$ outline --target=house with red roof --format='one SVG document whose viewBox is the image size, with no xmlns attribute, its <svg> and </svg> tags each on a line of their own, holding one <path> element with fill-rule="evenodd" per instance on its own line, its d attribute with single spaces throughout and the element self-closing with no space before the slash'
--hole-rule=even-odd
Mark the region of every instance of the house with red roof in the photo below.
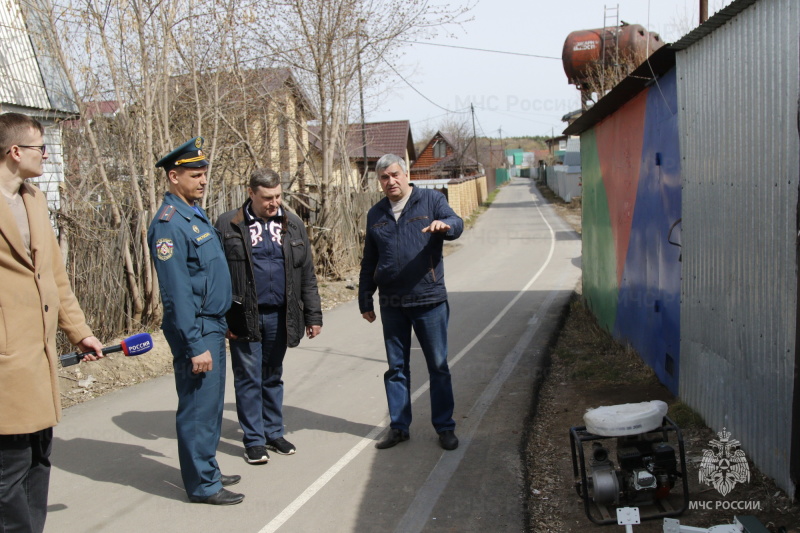
<svg viewBox="0 0 800 533">
<path fill-rule="evenodd" d="M 397 120 L 395 121 L 373 122 L 362 124 L 351 124 L 347 126 L 346 141 L 346 149 L 349 173 L 347 179 L 351 187 L 365 189 L 370 188 L 376 190 L 378 186 L 375 174 L 375 165 L 381 156 L 391 153 L 405 159 L 408 168 L 417 157 L 409 120 Z M 319 147 L 318 128 L 311 127 L 309 136 L 313 163 L 320 158 L 321 151 Z M 341 170 L 335 169 L 332 185 L 341 185 L 344 181 Z M 341 169 L 342 165 L 337 166 Z"/>
<path fill-rule="evenodd" d="M 451 206 L 459 216 L 466 217 L 472 214 L 488 197 L 486 177 L 480 164 L 471 156 L 465 152 L 474 145 L 469 141 L 459 142 L 444 132 L 438 131 L 427 144 L 410 168 L 410 177 L 416 187 L 440 190 L 446 196 Z"/>
<path fill-rule="evenodd" d="M 438 179 L 454 179 L 482 174 L 479 163 L 471 156 L 466 153 L 468 148 L 472 146 L 471 142 L 460 143 L 444 132 L 438 131 L 420 153 L 418 158 L 411 167 L 411 180 Z"/>
</svg>

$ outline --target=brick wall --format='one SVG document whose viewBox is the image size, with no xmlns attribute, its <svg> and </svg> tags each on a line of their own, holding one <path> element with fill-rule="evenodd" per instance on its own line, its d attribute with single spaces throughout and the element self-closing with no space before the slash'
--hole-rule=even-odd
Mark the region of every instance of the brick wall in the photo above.
<svg viewBox="0 0 800 533">
<path fill-rule="evenodd" d="M 466 218 L 473 214 L 478 207 L 485 202 L 488 196 L 485 176 L 478 176 L 455 179 L 448 182 L 447 192 L 449 204 L 460 217 Z"/>
</svg>

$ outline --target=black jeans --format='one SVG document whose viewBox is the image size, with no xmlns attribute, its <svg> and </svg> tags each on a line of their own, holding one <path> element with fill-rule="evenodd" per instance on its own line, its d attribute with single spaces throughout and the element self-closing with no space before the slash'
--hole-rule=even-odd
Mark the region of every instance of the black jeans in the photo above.
<svg viewBox="0 0 800 533">
<path fill-rule="evenodd" d="M 43 531 L 46 517 L 50 471 L 51 466 L 49 458 L 51 452 L 53 429 L 49 428 L 32 434 L 18 435 L 0 435 L 0 533 L 39 533 Z"/>
</svg>

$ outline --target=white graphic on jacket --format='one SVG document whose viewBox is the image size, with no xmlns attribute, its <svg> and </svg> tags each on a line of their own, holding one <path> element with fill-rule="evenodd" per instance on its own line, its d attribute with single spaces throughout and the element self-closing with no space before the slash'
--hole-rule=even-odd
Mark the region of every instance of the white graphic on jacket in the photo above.
<svg viewBox="0 0 800 533">
<path fill-rule="evenodd" d="M 282 244 L 282 238 L 281 225 L 280 221 L 274 220 L 270 220 L 264 224 L 267 225 L 271 240 L 281 246 Z M 250 226 L 251 243 L 252 247 L 256 247 L 259 243 L 263 241 L 263 233 L 264 227 L 259 220 L 255 220 Z"/>
</svg>

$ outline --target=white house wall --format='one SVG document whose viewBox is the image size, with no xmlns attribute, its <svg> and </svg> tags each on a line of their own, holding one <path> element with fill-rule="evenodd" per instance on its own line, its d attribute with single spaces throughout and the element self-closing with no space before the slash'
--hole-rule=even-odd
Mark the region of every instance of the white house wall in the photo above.
<svg viewBox="0 0 800 533">
<path fill-rule="evenodd" d="M 44 165 L 44 172 L 42 176 L 29 180 L 33 183 L 46 195 L 48 206 L 51 211 L 55 211 L 59 210 L 61 206 L 60 197 L 60 185 L 63 181 L 64 171 L 63 167 L 64 165 L 61 140 L 61 129 L 57 126 L 46 126 L 45 130 L 44 141 L 47 147 L 48 158 Z"/>
</svg>

